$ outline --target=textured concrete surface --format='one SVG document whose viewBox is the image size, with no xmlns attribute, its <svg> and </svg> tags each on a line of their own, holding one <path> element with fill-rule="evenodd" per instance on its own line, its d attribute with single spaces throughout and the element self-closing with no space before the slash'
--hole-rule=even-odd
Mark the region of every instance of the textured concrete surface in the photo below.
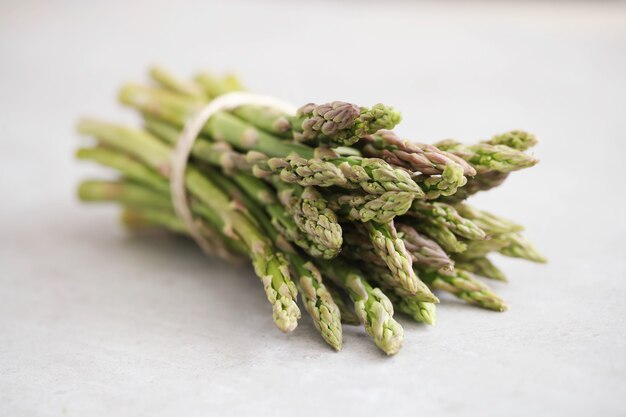
<svg viewBox="0 0 626 417">
<path fill-rule="evenodd" d="M 102 416 L 299 415 L 581 415 L 624 416 L 625 358 L 626 223 L 624 219 L 624 156 L 626 152 L 626 9 L 623 3 L 441 3 L 279 2 L 78 2 L 2 1 L 0 11 L 0 416 Z M 135 119 L 115 104 L 115 90 L 124 80 L 143 80 L 143 69 L 156 61 L 184 75 L 198 68 L 237 69 L 252 89 L 296 102 L 342 99 L 368 104 L 381 101 L 401 108 L 405 118 L 398 131 L 404 136 L 426 141 L 450 137 L 472 140 L 519 126 L 537 133 L 543 140 L 535 152 L 543 161 L 537 168 L 514 176 L 499 190 L 475 198 L 475 204 L 519 220 L 551 261 L 546 267 L 498 258 L 512 282 L 494 286 L 513 308 L 505 314 L 486 312 L 445 298 L 438 311 L 438 326 L 430 329 L 405 320 L 406 344 L 395 358 L 383 357 L 360 328 L 346 328 L 344 352 L 334 353 L 324 345 L 306 317 L 294 333 L 286 336 L 274 328 L 268 306 L 253 272 L 206 258 L 191 243 L 175 237 L 130 236 L 118 226 L 116 208 L 79 206 L 73 192 L 80 178 L 101 174 L 101 169 L 72 161 L 72 151 L 82 142 L 72 130 L 76 119 L 85 113 L 129 122 Z"/>
</svg>

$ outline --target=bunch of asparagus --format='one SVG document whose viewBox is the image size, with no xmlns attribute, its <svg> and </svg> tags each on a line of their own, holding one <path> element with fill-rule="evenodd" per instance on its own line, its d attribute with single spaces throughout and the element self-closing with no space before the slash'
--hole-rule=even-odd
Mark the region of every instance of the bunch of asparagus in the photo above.
<svg viewBox="0 0 626 417">
<path fill-rule="evenodd" d="M 325 104 L 305 104 L 293 115 L 249 104 L 213 115 L 203 128 L 192 149 L 185 175 L 185 186 L 197 228 L 209 243 L 204 250 L 229 261 L 250 260 L 272 307 L 274 323 L 284 332 L 294 331 L 301 315 L 297 295 L 324 340 L 337 351 L 342 348 L 342 324 L 361 324 L 379 348 L 389 355 L 397 353 L 403 344 L 403 329 L 393 316 L 396 310 L 426 324 L 435 324 L 436 291 L 447 292 L 470 304 L 497 311 L 507 310 L 506 303 L 476 276 L 505 282 L 506 277 L 487 256 L 493 252 L 541 263 L 546 260 L 521 234 L 521 225 L 466 204 L 468 196 L 500 185 L 511 172 L 536 165 L 537 160 L 525 151 L 537 143 L 533 134 L 514 130 L 468 146 L 449 139 L 431 146 L 402 140 L 391 131 L 401 120 L 398 111 L 381 104 L 368 108 L 337 101 Z M 144 127 L 132 128 L 85 118 L 78 123 L 79 133 L 95 138 L 95 145 L 77 150 L 78 159 L 91 160 L 120 172 L 117 181 L 90 180 L 82 182 L 77 193 L 82 201 L 115 202 L 123 206 L 122 222 L 132 229 L 159 227 L 181 234 L 190 234 L 187 227 L 175 213 L 170 196 L 171 151 L 186 121 L 214 98 L 243 88 L 235 77 L 202 73 L 191 80 L 181 80 L 161 68 L 151 69 L 152 86 L 129 84 L 121 87 L 120 102 L 139 111 Z"/>
</svg>

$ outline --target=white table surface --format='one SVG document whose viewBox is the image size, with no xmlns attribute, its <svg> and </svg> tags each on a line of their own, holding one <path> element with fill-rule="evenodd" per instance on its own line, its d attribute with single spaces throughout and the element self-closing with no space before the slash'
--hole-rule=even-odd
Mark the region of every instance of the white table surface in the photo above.
<svg viewBox="0 0 626 417">
<path fill-rule="evenodd" d="M 624 415 L 626 386 L 626 224 L 624 217 L 626 137 L 626 8 L 624 3 L 463 3 L 285 2 L 166 2 L 2 1 L 0 12 L 0 416 L 67 416 L 351 415 Z M 186 76 L 198 68 L 237 69 L 250 88 L 298 103 L 340 99 L 366 104 L 382 101 L 403 110 L 404 121 L 398 130 L 403 136 L 427 141 L 450 137 L 470 141 L 513 128 L 532 130 L 542 138 L 535 152 L 542 164 L 512 177 L 502 188 L 475 198 L 475 204 L 525 223 L 528 234 L 551 260 L 546 266 L 498 258 L 510 278 L 510 285 L 493 285 L 513 308 L 505 314 L 482 311 L 446 298 L 438 310 L 438 326 L 429 328 L 401 319 L 406 331 L 405 348 L 394 358 L 383 357 L 361 329 L 346 327 L 344 351 L 336 354 L 324 345 L 306 316 L 293 334 L 283 335 L 273 325 L 268 305 L 253 272 L 206 258 L 189 242 L 172 236 L 159 239 L 129 235 L 118 225 L 116 207 L 79 205 L 74 196 L 79 179 L 104 173 L 102 169 L 73 161 L 72 151 L 82 142 L 72 129 L 79 115 L 93 115 L 130 122 L 135 118 L 115 103 L 115 91 L 124 80 L 145 80 L 144 68 L 157 61 Z"/>
</svg>

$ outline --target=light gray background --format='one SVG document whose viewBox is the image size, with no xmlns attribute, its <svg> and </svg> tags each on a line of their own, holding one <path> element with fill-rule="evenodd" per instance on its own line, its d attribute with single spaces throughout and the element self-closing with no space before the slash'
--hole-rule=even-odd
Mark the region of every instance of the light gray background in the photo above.
<svg viewBox="0 0 626 417">
<path fill-rule="evenodd" d="M 275 416 L 298 415 L 624 415 L 625 357 L 626 224 L 624 220 L 626 113 L 626 6 L 622 3 L 537 3 L 288 2 L 165 2 L 1 1 L 0 20 L 0 416 L 186 416 L 270 413 Z M 381 101 L 401 108 L 405 119 L 397 131 L 406 137 L 427 141 L 450 137 L 470 141 L 519 126 L 537 133 L 542 140 L 535 153 L 543 161 L 536 168 L 513 176 L 502 188 L 476 198 L 474 204 L 519 220 L 551 261 L 546 267 L 498 258 L 512 282 L 494 286 L 513 308 L 504 315 L 476 309 L 446 298 L 438 310 L 438 325 L 431 329 L 404 320 L 407 341 L 401 354 L 389 359 L 380 354 L 361 329 L 346 327 L 344 351 L 336 354 L 324 345 L 306 316 L 292 335 L 282 335 L 273 325 L 268 305 L 253 274 L 204 257 L 190 242 L 170 237 L 159 239 L 129 235 L 118 225 L 116 207 L 83 207 L 73 197 L 78 180 L 104 171 L 74 161 L 71 155 L 80 142 L 72 127 L 81 114 L 133 122 L 134 118 L 115 103 L 116 88 L 126 80 L 143 80 L 146 66 L 159 62 L 185 76 L 197 69 L 238 70 L 250 88 L 298 103 L 339 99 L 371 104 Z"/>
</svg>

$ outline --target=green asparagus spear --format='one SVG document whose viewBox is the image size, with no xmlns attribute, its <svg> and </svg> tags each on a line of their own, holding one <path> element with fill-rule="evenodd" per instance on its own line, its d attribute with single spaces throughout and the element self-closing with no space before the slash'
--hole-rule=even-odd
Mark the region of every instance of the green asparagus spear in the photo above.
<svg viewBox="0 0 626 417">
<path fill-rule="evenodd" d="M 459 188 L 464 186 L 467 182 L 467 178 L 463 174 L 463 170 L 461 166 L 457 165 L 447 165 L 444 169 L 441 175 L 426 176 L 422 175 L 414 178 L 418 181 L 425 193 L 425 197 L 432 200 L 442 196 L 450 196 L 456 193 Z"/>
<path fill-rule="evenodd" d="M 345 300 L 348 296 L 345 291 L 338 287 L 332 282 L 326 282 L 325 284 L 328 291 L 331 295 L 335 303 L 339 309 L 341 316 L 341 323 L 349 325 L 359 325 L 360 323 L 359 319 L 353 310 L 349 307 Z"/>
<path fill-rule="evenodd" d="M 231 92 L 243 90 L 242 84 L 236 75 L 232 74 L 227 74 L 222 77 L 216 76 L 208 72 L 202 72 L 196 76 L 194 81 L 202 88 L 205 94 L 212 98 Z"/>
<path fill-rule="evenodd" d="M 188 97 L 193 99 L 202 100 L 202 101 L 207 99 L 207 97 L 200 85 L 192 81 L 178 79 L 178 78 L 174 76 L 165 69 L 159 66 L 155 66 L 150 69 L 149 74 L 154 81 L 171 91 Z"/>
<path fill-rule="evenodd" d="M 532 134 L 521 130 L 515 130 L 496 135 L 487 141 L 484 142 L 491 145 L 504 145 L 520 151 L 524 151 L 536 145 L 537 141 L 536 137 Z"/>
<path fill-rule="evenodd" d="M 120 218 L 123 224 L 132 229 L 141 229 L 155 227 L 159 227 L 164 228 L 172 232 L 182 234 L 188 234 L 188 231 L 183 222 L 172 213 L 157 209 L 129 207 L 125 207 L 121 214 Z"/>
<path fill-rule="evenodd" d="M 410 295 L 403 296 L 398 293 L 399 289 L 394 289 L 390 298 L 398 310 L 403 313 L 412 317 L 415 321 L 424 323 L 430 325 L 436 325 L 436 304 L 421 301 Z"/>
<path fill-rule="evenodd" d="M 535 158 L 519 150 L 511 148 L 505 145 L 494 145 L 487 143 L 479 143 L 472 145 L 464 145 L 453 140 L 447 140 L 434 144 L 440 149 L 454 154 L 462 158 L 470 163 L 475 168 L 478 173 L 489 171 L 508 172 L 514 171 L 533 166 L 539 161 Z"/>
<path fill-rule="evenodd" d="M 233 110 L 232 112 L 241 119 L 265 131 L 278 137 L 288 138 L 291 137 L 291 123 L 288 115 L 283 112 L 265 106 L 249 105 L 243 105 Z"/>
<path fill-rule="evenodd" d="M 487 309 L 498 311 L 506 311 L 508 307 L 487 285 L 473 278 L 467 273 L 461 270 L 456 269 L 452 275 L 445 274 L 435 271 L 427 271 L 419 270 L 422 277 L 435 289 L 446 291 L 467 302 Z"/>
<path fill-rule="evenodd" d="M 291 262 L 298 277 L 298 285 L 303 302 L 306 309 L 311 316 L 314 324 L 326 342 L 336 350 L 341 350 L 342 342 L 341 314 L 340 310 L 326 286 L 322 281 L 322 277 L 316 266 L 312 262 L 303 260 L 300 256 L 295 253 L 290 253 Z"/>
<path fill-rule="evenodd" d="M 369 276 L 382 288 L 397 310 L 412 317 L 416 321 L 431 325 L 434 325 L 436 320 L 436 308 L 435 303 L 430 302 L 426 302 L 400 288 L 389 285 L 390 279 L 390 273 L 387 269 L 374 266 L 368 268 Z"/>
<path fill-rule="evenodd" d="M 169 183 L 160 175 L 140 162 L 122 153 L 100 147 L 98 148 L 81 148 L 76 153 L 77 158 L 83 160 L 90 160 L 115 169 L 121 173 L 126 177 L 135 181 L 146 185 L 156 190 L 164 192 L 169 192 Z"/>
<path fill-rule="evenodd" d="M 274 178 L 274 184 L 278 191 L 278 197 L 287 211 L 291 214 L 297 226 L 316 246 L 323 258 L 328 259 L 335 257 L 340 251 L 342 243 L 342 230 L 335 213 L 330 208 L 328 203 L 314 187 L 301 187 L 296 184 L 286 184 Z"/>
<path fill-rule="evenodd" d="M 82 134 L 94 136 L 102 144 L 121 151 L 141 162 L 147 167 L 155 171 L 165 178 L 168 177 L 171 169 L 170 162 L 170 151 L 169 147 L 158 140 L 148 133 L 141 130 L 132 129 L 120 125 L 105 123 L 95 120 L 86 118 L 79 121 L 77 127 L 77 131 Z"/>
<path fill-rule="evenodd" d="M 354 194 L 323 193 L 330 205 L 330 208 L 346 220 L 363 222 L 374 221 L 380 223 L 387 223 L 393 220 L 397 216 L 405 214 L 409 209 L 414 199 L 414 194 L 409 192 L 398 192 L 390 191 L 380 195 L 366 194 Z"/>
<path fill-rule="evenodd" d="M 458 239 L 456 235 L 448 228 L 434 222 L 427 221 L 409 222 L 408 223 L 419 232 L 424 234 L 432 239 L 442 247 L 446 252 L 455 253 L 464 253 L 468 248 L 468 244 Z M 475 244 L 481 243 L 484 241 L 470 241 L 470 243 Z M 402 221 L 407 223 L 407 219 Z"/>
<path fill-rule="evenodd" d="M 141 217 L 175 232 L 188 234 L 187 227 L 176 217 L 170 200 L 167 195 L 147 188 L 141 185 L 126 182 L 104 181 L 91 181 L 82 181 L 78 189 L 78 196 L 82 201 L 91 202 L 99 202 L 108 201 L 121 203 L 135 214 L 141 213 Z M 195 220 L 198 227 L 209 242 L 211 252 L 228 261 L 238 261 L 240 257 L 233 257 L 233 253 L 245 253 L 246 249 L 239 241 L 226 238 L 220 231 L 224 225 L 214 213 L 198 201 L 192 201 L 191 207 L 193 212 L 201 217 Z M 210 224 L 205 224 L 205 219 Z M 133 218 L 138 218 L 137 214 Z"/>
<path fill-rule="evenodd" d="M 502 254 L 507 256 L 520 258 L 539 263 L 544 263 L 548 261 L 544 256 L 540 254 L 533 244 L 517 232 L 506 233 L 493 235 L 490 239 L 482 241 L 473 241 L 467 242 L 467 250 L 461 254 L 464 259 L 473 259 L 483 257 L 489 253 L 498 251 Z"/>
<path fill-rule="evenodd" d="M 249 162 L 254 162 L 256 166 L 255 174 L 262 177 L 272 174 L 278 174 L 282 181 L 308 186 L 330 187 L 336 186 L 348 189 L 361 188 L 364 192 L 372 194 L 381 194 L 391 191 L 413 193 L 415 198 L 424 198 L 424 193 L 418 184 L 414 181 L 406 170 L 399 168 L 395 168 L 380 159 L 370 158 L 365 158 L 358 156 L 326 156 L 322 158 L 305 158 L 298 155 L 292 155 L 282 158 L 268 158 L 262 154 L 249 154 Z M 435 184 L 428 187 L 436 187 Z"/>
<path fill-rule="evenodd" d="M 423 221 L 448 229 L 455 234 L 470 240 L 484 240 L 487 234 L 472 221 L 461 216 L 453 206 L 444 203 L 436 202 L 425 202 L 415 200 L 407 214 L 414 216 Z"/>
<path fill-rule="evenodd" d="M 353 186 L 348 181 L 342 171 L 335 163 L 319 158 L 306 159 L 294 154 L 284 158 L 267 158 L 265 155 L 252 152 L 248 154 L 248 162 L 255 161 L 255 175 L 261 177 L 265 177 L 269 175 L 277 174 L 283 182 L 296 183 L 302 186 L 312 186 L 329 187 L 333 186 L 348 187 Z"/>
<path fill-rule="evenodd" d="M 437 269 L 452 269 L 453 263 L 443 249 L 434 241 L 418 233 L 416 229 L 407 224 L 399 223 L 396 226 L 401 238 L 412 257 L 413 263 L 419 266 Z"/>
<path fill-rule="evenodd" d="M 384 224 L 373 222 L 369 222 L 365 224 L 375 251 L 385 262 L 390 272 L 390 279 L 392 280 L 389 284 L 395 287 L 399 287 L 423 301 L 430 302 L 437 302 L 437 299 L 423 282 L 419 279 L 412 266 L 412 258 L 406 249 L 402 240 L 398 238 L 396 230 L 392 222 Z"/>
<path fill-rule="evenodd" d="M 317 144 L 327 144 L 343 146 L 350 146 L 360 139 L 381 129 L 391 129 L 400 122 L 401 118 L 399 113 L 390 107 L 385 106 L 381 104 L 377 104 L 371 108 L 359 107 L 350 103 L 336 101 L 319 105 L 310 103 L 299 108 L 295 116 L 286 116 L 290 126 L 289 131 L 294 139 L 301 142 L 311 142 Z M 261 122 L 266 126 L 274 126 L 274 117 L 268 122 Z"/>
<path fill-rule="evenodd" d="M 462 256 L 466 260 L 470 260 L 483 257 L 492 252 L 496 252 L 507 246 L 510 242 L 507 238 L 505 233 L 501 235 L 493 235 L 488 239 L 480 241 L 468 241 L 464 243 L 465 249 L 459 256 Z"/>
<path fill-rule="evenodd" d="M 483 277 L 500 281 L 507 281 L 505 274 L 486 257 L 480 257 L 467 260 L 461 257 L 459 259 L 455 259 L 455 265 L 461 269 Z"/>
<path fill-rule="evenodd" d="M 347 291 L 354 304 L 355 312 L 369 335 L 373 338 L 376 345 L 388 355 L 392 355 L 398 352 L 402 346 L 404 335 L 403 329 L 398 322 L 394 320 L 392 303 L 380 289 L 372 287 L 358 269 L 338 260 L 326 261 L 320 261 L 316 262 L 325 276 L 329 277 Z"/>
<path fill-rule="evenodd" d="M 222 168 L 226 173 L 233 174 L 236 172 L 252 172 L 252 165 L 247 162 L 245 155 L 234 150 L 230 145 L 225 142 L 216 142 L 200 137 L 194 142 L 191 152 L 191 155 L 199 160 Z M 171 145 L 175 144 L 180 134 L 180 130 L 174 126 L 166 122 L 156 119 L 148 117 L 144 117 L 144 123 L 147 131 L 162 140 Z"/>
<path fill-rule="evenodd" d="M 448 196 L 444 196 L 439 199 L 442 201 L 451 204 L 462 202 L 471 196 L 481 191 L 486 191 L 499 186 L 507 179 L 510 173 L 509 172 L 489 171 L 477 173 L 476 177 L 469 178 L 465 186 L 458 188 L 455 194 Z"/>
<path fill-rule="evenodd" d="M 460 215 L 465 218 L 470 220 L 489 235 L 494 235 L 512 232 L 524 231 L 524 227 L 512 221 L 483 210 L 479 210 L 467 204 L 458 204 L 454 207 Z"/>
<path fill-rule="evenodd" d="M 406 140 L 402 140 L 391 131 L 383 130 L 375 134 L 367 136 L 357 144 L 360 148 L 365 156 L 383 159 L 391 165 L 405 168 L 413 172 L 418 172 L 425 175 L 438 175 L 442 174 L 445 168 L 450 165 L 457 165 L 461 166 L 463 174 L 467 176 L 474 176 L 477 172 L 465 160 L 453 154 L 441 150 L 432 145 L 411 142 Z"/>
<path fill-rule="evenodd" d="M 499 237 L 507 240 L 508 244 L 500 249 L 499 250 L 500 253 L 507 256 L 520 258 L 539 263 L 545 263 L 548 261 L 529 240 L 517 233 L 510 233 Z"/>
<path fill-rule="evenodd" d="M 157 193 L 138 184 L 117 182 L 113 181 L 90 180 L 81 182 L 78 189 L 78 196 L 81 201 L 90 202 L 110 201 L 122 203 L 129 206 L 137 206 L 150 207 L 155 209 L 168 210 L 172 209 L 171 201 L 163 194 Z"/>
</svg>

